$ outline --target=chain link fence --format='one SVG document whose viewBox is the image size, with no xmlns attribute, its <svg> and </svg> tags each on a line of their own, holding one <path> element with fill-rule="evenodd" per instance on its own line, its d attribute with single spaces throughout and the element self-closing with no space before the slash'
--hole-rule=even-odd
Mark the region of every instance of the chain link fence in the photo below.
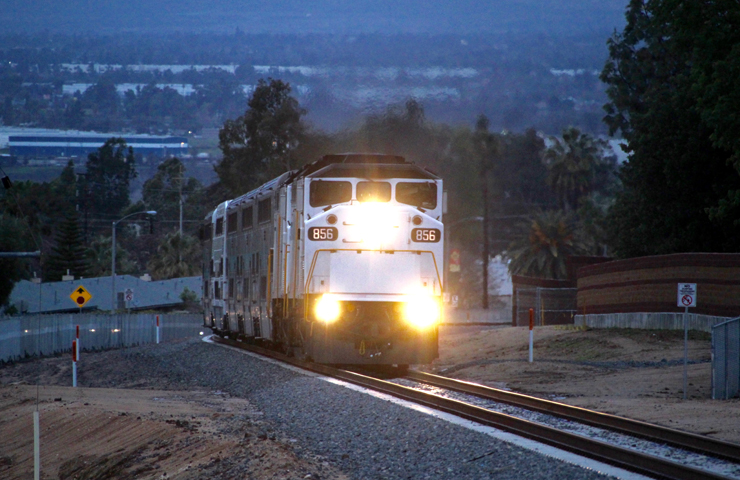
<svg viewBox="0 0 740 480">
<path fill-rule="evenodd" d="M 6 362 L 34 356 L 47 356 L 71 350 L 72 344 L 76 337 L 76 326 L 80 328 L 80 345 L 83 350 L 89 350 L 131 346 L 148 343 L 155 343 L 157 338 L 157 317 L 159 317 L 161 342 L 199 335 L 202 330 L 203 318 L 202 314 L 118 314 L 110 315 L 94 314 L 29 315 L 16 317 L 0 318 L 0 361 Z"/>
<path fill-rule="evenodd" d="M 515 305 L 514 318 L 516 326 L 529 326 L 529 310 L 534 309 L 534 322 L 535 326 L 570 324 L 574 324 L 574 317 L 577 311 L 576 300 L 577 288 L 547 288 L 538 287 L 534 288 L 516 288 L 515 293 Z"/>
<path fill-rule="evenodd" d="M 712 327 L 712 399 L 727 399 L 737 396 L 740 391 L 740 317 L 719 324 Z"/>
</svg>

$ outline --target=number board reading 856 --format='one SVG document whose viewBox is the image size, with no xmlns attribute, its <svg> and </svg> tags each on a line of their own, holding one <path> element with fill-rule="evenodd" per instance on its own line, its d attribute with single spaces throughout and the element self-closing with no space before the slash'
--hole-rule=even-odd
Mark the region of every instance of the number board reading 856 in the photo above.
<svg viewBox="0 0 740 480">
<path fill-rule="evenodd" d="M 315 241 L 332 241 L 337 240 L 338 236 L 338 232 L 337 228 L 333 227 L 311 227 L 308 231 L 308 239 Z"/>
<path fill-rule="evenodd" d="M 422 228 L 414 228 L 411 232 L 411 240 L 415 242 L 426 243 L 434 243 L 439 242 L 441 238 L 441 234 L 440 230 L 436 229 Z"/>
</svg>

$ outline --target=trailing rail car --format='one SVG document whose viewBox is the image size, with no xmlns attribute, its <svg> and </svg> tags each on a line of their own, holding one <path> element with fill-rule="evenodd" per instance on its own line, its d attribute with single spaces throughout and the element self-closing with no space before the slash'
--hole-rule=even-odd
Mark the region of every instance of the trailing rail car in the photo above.
<svg viewBox="0 0 740 480">
<path fill-rule="evenodd" d="M 331 364 L 402 365 L 430 362 L 438 356 L 438 324 L 441 316 L 443 244 L 444 237 L 442 180 L 433 173 L 398 156 L 371 154 L 324 155 L 320 160 L 284 174 L 246 194 L 218 205 L 206 218 L 202 227 L 204 324 L 221 336 L 268 343 L 317 362 Z"/>
</svg>

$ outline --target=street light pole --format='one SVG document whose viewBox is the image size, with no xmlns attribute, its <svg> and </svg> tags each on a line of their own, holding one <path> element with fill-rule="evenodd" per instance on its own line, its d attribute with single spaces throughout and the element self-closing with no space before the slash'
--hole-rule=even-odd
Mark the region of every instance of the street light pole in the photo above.
<svg viewBox="0 0 740 480">
<path fill-rule="evenodd" d="M 129 217 L 139 214 L 157 215 L 156 211 L 152 210 L 150 211 L 141 211 L 132 213 L 116 221 L 112 222 L 112 258 L 111 273 L 112 287 L 111 296 L 112 294 L 111 312 L 116 311 L 116 289 L 115 285 L 116 281 L 116 228 L 117 224 Z"/>
</svg>

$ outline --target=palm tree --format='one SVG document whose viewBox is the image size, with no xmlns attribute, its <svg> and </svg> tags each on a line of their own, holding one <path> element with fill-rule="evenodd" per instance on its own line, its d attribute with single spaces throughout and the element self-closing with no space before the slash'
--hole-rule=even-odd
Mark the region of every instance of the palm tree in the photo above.
<svg viewBox="0 0 740 480">
<path fill-rule="evenodd" d="M 580 198 L 589 195 L 594 189 L 598 169 L 603 160 L 603 156 L 606 142 L 582 133 L 574 126 L 563 130 L 562 141 L 551 136 L 552 145 L 544 151 L 543 159 L 549 170 L 547 181 L 556 194 L 563 210 L 577 210 Z"/>
<path fill-rule="evenodd" d="M 506 255 L 510 260 L 509 270 L 512 275 L 521 275 L 551 279 L 565 279 L 568 275 L 566 264 L 566 257 L 586 253 L 587 249 L 578 235 L 577 222 L 572 214 L 558 210 L 541 212 L 537 214 L 529 221 L 520 224 L 522 236 L 508 247 Z"/>
<path fill-rule="evenodd" d="M 157 250 L 157 255 L 149 262 L 148 267 L 153 278 L 158 280 L 198 275 L 200 272 L 200 245 L 196 238 L 188 235 L 180 236 L 179 232 L 173 232 L 165 235 Z"/>
<path fill-rule="evenodd" d="M 90 263 L 90 275 L 93 277 L 110 276 L 111 272 L 112 245 L 110 236 L 103 236 L 101 235 L 93 239 L 87 251 L 88 259 Z M 131 260 L 129 252 L 121 246 L 119 242 L 116 242 L 116 274 L 130 274 L 138 271 L 138 266 L 136 262 Z"/>
</svg>

